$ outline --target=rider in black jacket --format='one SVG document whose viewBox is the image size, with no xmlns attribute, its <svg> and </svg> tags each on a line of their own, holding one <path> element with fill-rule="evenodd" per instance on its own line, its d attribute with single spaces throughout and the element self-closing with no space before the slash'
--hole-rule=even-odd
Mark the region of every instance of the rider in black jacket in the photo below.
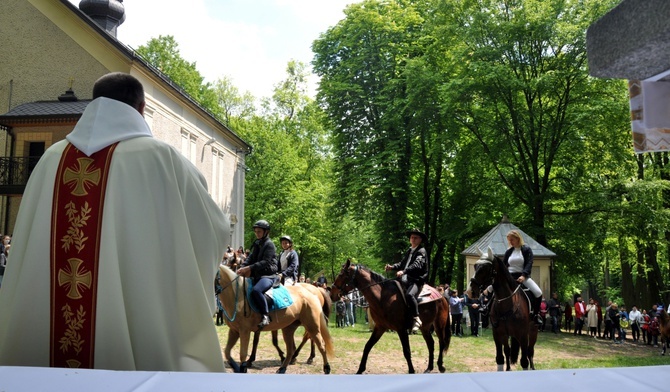
<svg viewBox="0 0 670 392">
<path fill-rule="evenodd" d="M 418 303 L 416 298 L 419 294 L 424 283 L 428 280 L 429 272 L 429 265 L 428 256 L 424 244 L 427 240 L 427 236 L 417 228 L 407 231 L 411 246 L 404 254 L 400 262 L 392 265 L 386 264 L 385 271 L 397 271 L 397 277 L 400 277 L 406 289 L 406 297 L 409 303 L 410 310 L 413 314 L 414 318 L 413 333 L 417 331 L 422 325 L 419 315 Z"/>
<path fill-rule="evenodd" d="M 260 330 L 269 324 L 271 320 L 268 314 L 269 310 L 264 294 L 268 290 L 278 281 L 279 264 L 276 255 L 276 248 L 269 236 L 270 226 L 268 222 L 264 220 L 259 220 L 253 226 L 254 232 L 257 239 L 253 243 L 250 254 L 239 269 L 237 270 L 237 274 L 244 277 L 253 277 L 253 283 L 251 296 L 262 317 L 261 321 L 258 326 Z"/>
</svg>

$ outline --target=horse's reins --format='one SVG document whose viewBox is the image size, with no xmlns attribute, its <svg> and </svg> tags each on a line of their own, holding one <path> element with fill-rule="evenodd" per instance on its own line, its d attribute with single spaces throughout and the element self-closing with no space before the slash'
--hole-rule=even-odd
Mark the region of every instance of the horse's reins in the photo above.
<svg viewBox="0 0 670 392">
<path fill-rule="evenodd" d="M 235 296 L 234 307 L 235 309 L 231 318 L 226 311 L 224 307 L 223 309 L 223 313 L 229 321 L 229 322 L 233 322 L 235 320 L 237 313 L 237 304 L 239 293 L 239 284 L 238 280 L 241 276 L 237 275 L 234 279 L 229 282 L 229 283 L 222 287 L 221 292 L 231 285 L 235 282 L 237 283 L 235 292 Z"/>
<path fill-rule="evenodd" d="M 344 287 L 348 286 L 356 288 L 354 284 L 355 279 L 358 273 L 360 267 L 359 265 L 355 265 L 354 273 L 347 283 L 346 281 L 342 286 L 341 286 L 334 284 L 333 285 L 341 291 L 345 292 Z M 397 282 L 397 279 L 391 279 L 385 278 L 380 282 L 375 282 L 363 287 L 358 287 L 358 289 L 362 291 L 363 290 L 373 286 L 382 284 L 389 281 L 396 282 Z"/>
</svg>

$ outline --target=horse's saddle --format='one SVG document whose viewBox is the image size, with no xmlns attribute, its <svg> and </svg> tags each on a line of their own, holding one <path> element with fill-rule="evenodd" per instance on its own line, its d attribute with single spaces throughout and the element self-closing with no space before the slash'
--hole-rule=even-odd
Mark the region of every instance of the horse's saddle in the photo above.
<svg viewBox="0 0 670 392">
<path fill-rule="evenodd" d="M 417 298 L 417 302 L 420 304 L 427 303 L 440 299 L 442 296 L 435 288 L 427 284 L 422 285 L 422 289 Z"/>
<path fill-rule="evenodd" d="M 293 300 L 288 290 L 283 285 L 279 285 L 270 289 L 264 293 L 268 306 L 269 311 L 285 309 L 293 304 Z M 247 277 L 247 299 L 253 311 L 258 312 L 258 310 L 255 306 L 254 302 L 251 298 L 252 280 Z"/>
</svg>

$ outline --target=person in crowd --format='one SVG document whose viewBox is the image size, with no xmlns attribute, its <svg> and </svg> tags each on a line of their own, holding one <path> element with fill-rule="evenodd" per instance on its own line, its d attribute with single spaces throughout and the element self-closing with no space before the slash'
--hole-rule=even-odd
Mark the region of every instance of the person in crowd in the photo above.
<svg viewBox="0 0 670 392">
<path fill-rule="evenodd" d="M 604 329 L 603 338 L 606 339 L 612 339 L 612 321 L 610 315 L 610 310 L 612 305 L 612 301 L 608 301 L 607 306 L 605 309 L 604 320 L 605 325 Z"/>
<path fill-rule="evenodd" d="M 386 264 L 385 271 L 397 271 L 396 276 L 400 278 L 406 291 L 406 296 L 410 312 L 414 320 L 412 328 L 412 333 L 416 333 L 421 326 L 417 298 L 420 293 L 423 284 L 427 281 L 429 272 L 429 260 L 425 245 L 427 241 L 427 237 L 423 232 L 416 228 L 404 233 L 409 237 L 410 247 L 405 252 L 400 261 L 392 265 Z"/>
<path fill-rule="evenodd" d="M 597 306 L 593 298 L 590 298 L 588 303 L 586 307 L 586 322 L 588 329 L 589 335 L 595 338 L 597 337 L 597 326 L 598 322 L 597 311 Z"/>
<path fill-rule="evenodd" d="M 601 339 L 602 329 L 603 319 L 602 308 L 600 304 L 597 300 L 593 300 L 597 308 L 597 315 L 598 319 L 597 324 L 597 337 Z"/>
<path fill-rule="evenodd" d="M 300 283 L 304 283 L 306 282 L 306 278 L 304 273 L 301 273 L 299 277 L 299 281 Z"/>
<path fill-rule="evenodd" d="M 519 283 L 528 288 L 535 297 L 532 302 L 532 317 L 538 325 L 542 325 L 543 323 L 539 313 L 542 299 L 542 290 L 530 277 L 532 271 L 533 261 L 533 253 L 531 248 L 525 244 L 521 234 L 516 230 L 510 230 L 507 234 L 507 239 L 509 246 L 508 250 L 505 252 L 503 260 L 513 278 Z"/>
<path fill-rule="evenodd" d="M 230 223 L 208 193 L 206 180 L 191 162 L 171 146 L 154 138 L 142 114 L 146 105 L 143 85 L 136 77 L 121 72 L 104 75 L 94 83 L 92 98 L 71 133 L 48 149 L 30 175 L 17 217 L 11 255 L 0 294 L 0 366 L 71 367 L 123 370 L 222 372 L 224 367 L 215 325 L 210 321 L 216 307 L 212 293 L 216 270 L 226 249 L 221 239 L 230 235 Z"/>
<path fill-rule="evenodd" d="M 574 305 L 575 313 L 575 326 L 574 335 L 582 335 L 582 332 L 585 321 L 586 308 L 583 300 L 581 296 L 578 296 L 576 301 Z"/>
<path fill-rule="evenodd" d="M 658 316 L 654 316 L 651 320 L 650 324 L 649 325 L 649 332 L 651 339 L 649 340 L 653 342 L 653 347 L 658 347 L 658 337 L 660 334 L 660 329 L 659 318 Z"/>
<path fill-rule="evenodd" d="M 347 294 L 347 300 L 345 301 L 346 307 L 346 314 L 347 326 L 354 327 L 356 322 L 355 317 L 354 307 L 357 300 L 358 293 L 356 288 Z"/>
<path fill-rule="evenodd" d="M 464 297 L 458 297 L 458 290 L 452 289 L 450 293 L 450 297 L 449 300 L 451 317 L 452 335 L 454 336 L 463 337 L 462 330 L 463 306 Z"/>
<path fill-rule="evenodd" d="M 268 306 L 264 293 L 279 282 L 278 273 L 280 267 L 276 255 L 276 248 L 269 236 L 271 228 L 270 224 L 265 220 L 259 220 L 253 226 L 254 233 L 256 238 L 251 248 L 251 252 L 243 265 L 238 269 L 237 274 L 244 277 L 251 277 L 253 286 L 251 292 L 251 296 L 261 316 L 261 320 L 258 325 L 259 331 L 271 323 Z"/>
<path fill-rule="evenodd" d="M 464 303 L 467 307 L 469 316 L 470 324 L 470 335 L 475 337 L 479 337 L 480 312 L 479 311 L 481 303 L 479 298 L 471 299 L 466 295 L 464 295 Z"/>
<path fill-rule="evenodd" d="M 299 258 L 297 253 L 293 247 L 293 241 L 291 237 L 287 235 L 280 237 L 282 251 L 279 256 L 280 266 L 281 264 L 280 273 L 281 281 L 285 286 L 294 285 L 298 280 Z"/>
<path fill-rule="evenodd" d="M 323 273 L 321 273 L 319 277 L 317 279 L 315 283 L 316 286 L 326 288 L 328 283 L 327 279 Z"/>
<path fill-rule="evenodd" d="M 344 302 L 345 297 L 340 297 L 340 298 L 336 303 L 336 327 L 340 328 L 345 327 L 345 321 L 346 307 L 345 300 Z"/>
<path fill-rule="evenodd" d="M 608 314 L 609 312 L 609 317 L 612 323 L 612 328 L 610 332 L 611 340 L 615 343 L 622 343 L 621 339 L 617 339 L 617 333 L 621 338 L 620 325 L 620 314 L 617 303 L 612 303 L 609 309 Z"/>
<path fill-rule="evenodd" d="M 567 333 L 572 331 L 572 323 L 574 319 L 572 306 L 569 302 L 565 302 L 564 307 L 565 331 L 566 329 Z"/>
<path fill-rule="evenodd" d="M 215 292 L 216 306 L 216 318 L 215 325 L 219 326 L 224 324 L 223 315 L 223 306 L 218 296 L 222 291 L 222 287 L 220 283 L 220 271 L 217 271 L 216 276 L 214 283 Z"/>
<path fill-rule="evenodd" d="M 641 332 L 642 334 L 643 344 L 648 345 L 651 340 L 651 336 L 649 332 L 649 327 L 651 320 L 648 314 L 647 315 L 647 310 L 643 309 L 639 320 Z"/>
<path fill-rule="evenodd" d="M 540 315 L 541 323 L 539 327 L 540 331 L 543 332 L 545 331 L 547 314 L 548 314 L 548 304 L 546 300 L 543 295 L 540 305 Z"/>
<path fill-rule="evenodd" d="M 555 334 L 557 334 L 559 330 L 559 319 L 561 311 L 560 307 L 560 303 L 558 299 L 558 295 L 555 291 L 547 303 L 549 311 L 549 314 L 551 322 L 551 331 Z"/>
<path fill-rule="evenodd" d="M 11 237 L 8 235 L 4 235 L 0 234 L 0 238 L 3 240 L 0 243 L 0 288 L 1 286 L 4 275 L 5 269 L 7 264 L 7 260 L 11 244 L 10 245 Z"/>
<path fill-rule="evenodd" d="M 636 305 L 633 305 L 631 310 L 629 314 L 629 322 L 631 329 L 631 333 L 633 342 L 638 342 L 640 338 L 640 321 L 642 317 L 642 312 L 641 314 Z"/>
</svg>

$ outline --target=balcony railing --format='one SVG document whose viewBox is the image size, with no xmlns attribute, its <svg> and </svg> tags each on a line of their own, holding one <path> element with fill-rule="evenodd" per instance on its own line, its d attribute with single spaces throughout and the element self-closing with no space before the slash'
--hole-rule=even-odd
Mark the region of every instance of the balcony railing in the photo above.
<svg viewBox="0 0 670 392">
<path fill-rule="evenodd" d="M 0 194 L 22 194 L 29 177 L 32 171 L 39 159 L 39 157 L 0 157 Z"/>
</svg>

